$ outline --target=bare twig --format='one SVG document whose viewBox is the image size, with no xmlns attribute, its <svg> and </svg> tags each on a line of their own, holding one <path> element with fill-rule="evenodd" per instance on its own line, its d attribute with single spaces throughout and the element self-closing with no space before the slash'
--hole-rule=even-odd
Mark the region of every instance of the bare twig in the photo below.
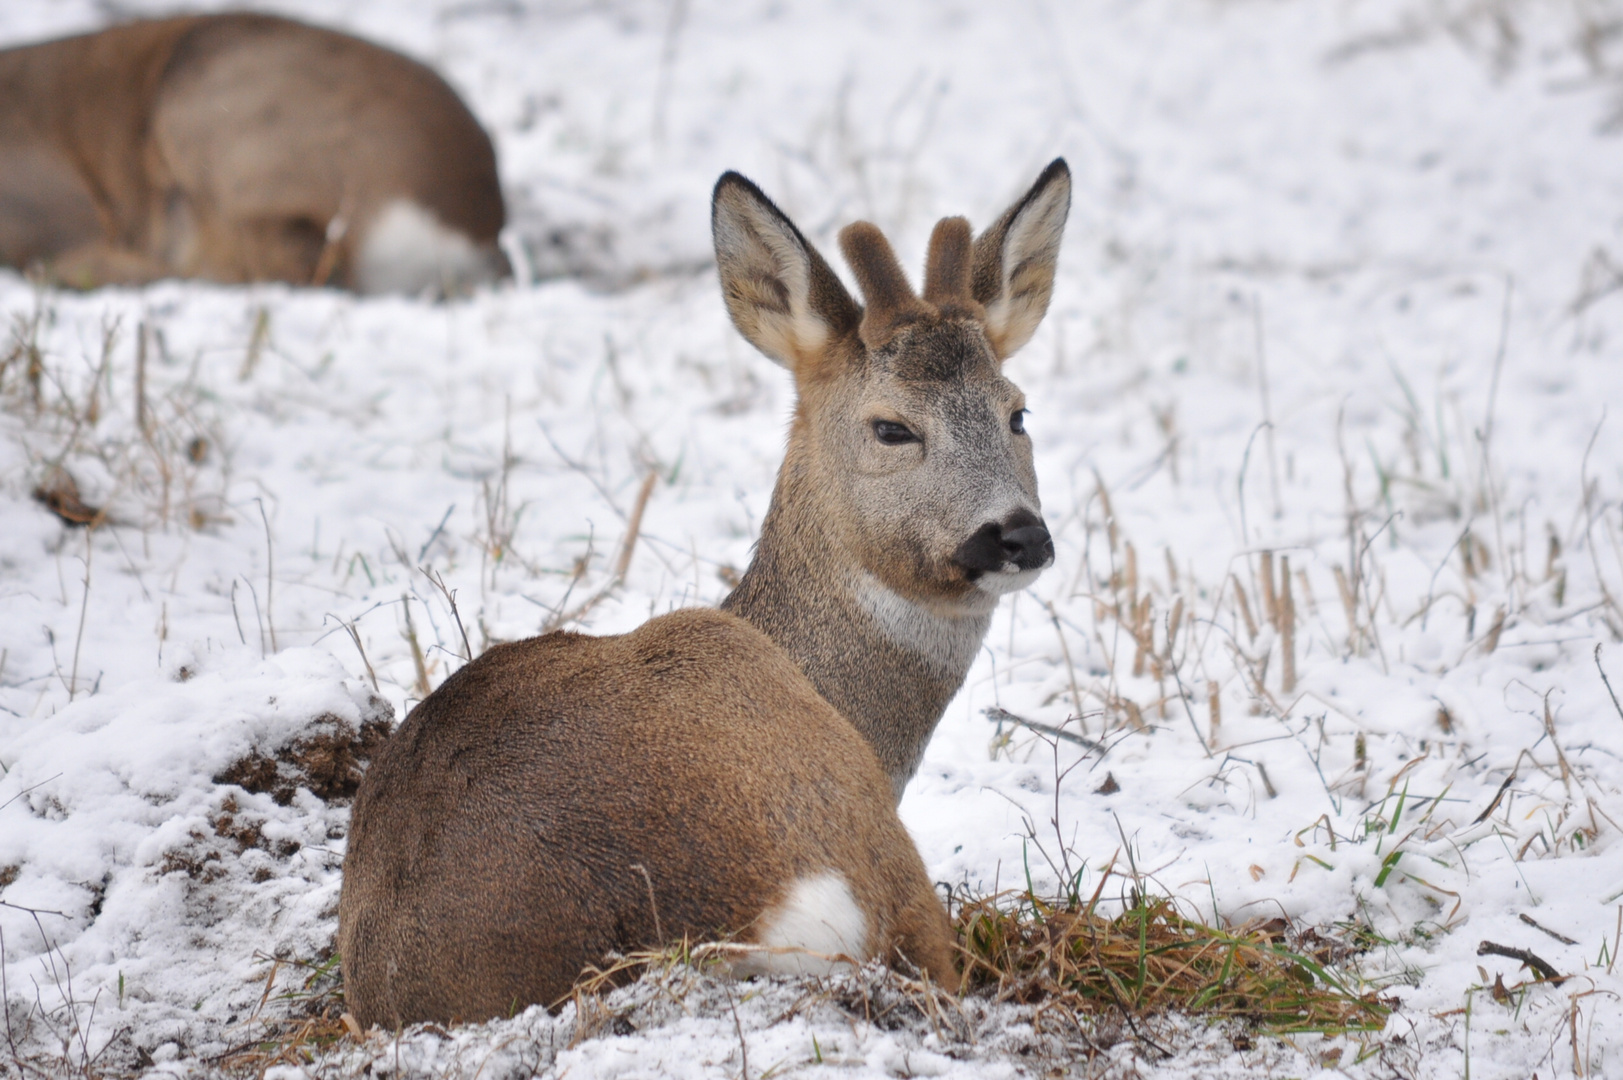
<svg viewBox="0 0 1623 1080">
<path fill-rule="evenodd" d="M 1270 443 L 1272 425 L 1265 421 L 1253 430 L 1247 441 L 1237 479 L 1237 499 L 1242 528 L 1242 542 L 1249 546 L 1250 540 L 1245 501 L 1245 485 L 1250 455 L 1254 441 L 1258 433 L 1266 429 L 1270 432 Z"/>
<path fill-rule="evenodd" d="M 1483 823 L 1495 811 L 1509 788 L 1517 778 L 1517 772 L 1514 768 L 1511 774 L 1505 779 L 1484 811 L 1473 820 L 1472 825 Z"/>
<path fill-rule="evenodd" d="M 1555 729 L 1553 715 L 1549 703 L 1549 695 L 1554 692 L 1553 688 L 1544 695 L 1543 704 L 1543 723 L 1553 749 L 1556 755 L 1563 783 L 1570 788 L 1571 770 L 1563 750 L 1559 744 Z"/>
<path fill-rule="evenodd" d="M 1491 440 L 1494 428 L 1496 399 L 1507 348 L 1513 290 L 1513 279 L 1507 275 L 1503 297 L 1498 341 L 1495 354 L 1486 413 L 1481 438 L 1483 485 L 1492 508 L 1495 533 L 1495 555 L 1505 576 L 1506 592 L 1512 586 L 1512 573 L 1504 544 L 1502 516 L 1498 508 L 1498 493 L 1492 476 L 1491 457 Z"/>
<path fill-rule="evenodd" d="M 268 306 L 260 305 L 255 308 L 253 325 L 243 364 L 239 372 L 239 381 L 245 382 L 250 379 L 269 340 L 270 316 Z"/>
<path fill-rule="evenodd" d="M 571 611 L 560 611 L 547 620 L 542 633 L 550 632 L 581 618 L 605 599 L 624 582 L 639 535 L 642 517 L 658 477 L 657 471 L 651 470 L 644 480 L 629 518 L 627 528 L 613 574 L 603 586 Z M 583 571 L 576 574 L 577 581 Z M 569 587 L 573 589 L 575 581 Z"/>
<path fill-rule="evenodd" d="M 1600 661 L 1601 644 L 1597 643 L 1594 650 L 1594 657 L 1597 668 L 1618 713 L 1623 720 L 1623 704 L 1619 700 Z"/>
<path fill-rule="evenodd" d="M 1249 639 L 1254 645 L 1258 630 L 1257 624 L 1251 612 L 1250 606 L 1244 588 L 1237 576 L 1231 575 L 1235 591 L 1236 605 L 1246 626 Z"/>
<path fill-rule="evenodd" d="M 1253 762 L 1257 770 L 1269 799 L 1277 798 L 1278 793 L 1271 781 L 1265 765 L 1261 760 Z"/>
<path fill-rule="evenodd" d="M 651 469 L 645 477 L 633 506 L 619 556 L 615 565 L 614 578 L 616 583 L 623 582 L 628 571 L 637 541 L 639 537 L 642 518 L 658 478 L 658 471 Z"/>
<path fill-rule="evenodd" d="M 729 988 L 727 994 L 727 999 L 735 1024 L 735 1030 L 740 1043 L 741 1067 L 740 1076 L 741 1080 L 749 1080 L 749 1075 L 747 1055 L 747 1045 L 738 1015 L 735 1002 Z"/>
<path fill-rule="evenodd" d="M 1070 742 L 1101 753 L 1106 749 L 1101 743 L 1061 728 L 1024 718 L 997 706 L 991 706 L 982 710 L 984 717 L 999 723 L 1008 722 L 1054 738 Z"/>
<path fill-rule="evenodd" d="M 651 912 L 655 928 L 655 939 L 662 948 L 667 943 L 663 933 L 655 893 L 650 874 L 645 865 L 641 863 L 634 863 L 629 867 L 643 876 L 647 889 Z"/>
<path fill-rule="evenodd" d="M 7 961 L 4 933 L 0 929 L 0 1025 L 4 1026 L 5 1035 L 12 1060 L 19 1078 L 25 1077 L 26 1073 L 14 1032 L 11 1017 L 11 1000 L 9 992 L 9 981 L 6 975 Z"/>
<path fill-rule="evenodd" d="M 272 652 L 279 652 L 273 616 L 274 560 L 272 536 L 262 499 L 256 496 L 255 501 L 258 506 L 265 532 L 267 547 L 267 595 L 265 605 L 265 619 L 268 627 Z"/>
<path fill-rule="evenodd" d="M 1270 485 L 1273 504 L 1273 516 L 1277 520 L 1283 517 L 1274 438 L 1274 426 L 1271 415 L 1270 384 L 1266 361 L 1265 338 L 1260 296 L 1253 301 L 1253 311 L 1261 397 L 1264 415 L 1265 439 L 1269 460 Z"/>
<path fill-rule="evenodd" d="M 91 558 L 93 550 L 92 538 L 93 530 L 88 528 L 84 532 L 86 547 L 84 563 L 85 568 L 81 609 L 76 636 L 74 653 L 68 687 L 70 703 L 74 698 L 77 690 L 77 676 L 91 584 Z"/>
<path fill-rule="evenodd" d="M 463 642 L 464 648 L 462 659 L 466 662 L 472 661 L 471 646 L 459 613 L 454 590 L 450 590 L 445 584 L 442 577 L 430 567 L 420 567 L 421 571 L 441 593 L 447 601 Z"/>
<path fill-rule="evenodd" d="M 1274 576 L 1274 559 L 1272 550 L 1264 550 L 1260 556 L 1260 590 L 1263 612 L 1269 624 L 1276 630 L 1281 628 L 1281 620 Z"/>
<path fill-rule="evenodd" d="M 456 504 L 452 502 L 436 527 L 421 547 L 417 560 L 419 564 L 424 561 L 430 548 L 442 533 L 449 518 L 456 508 Z"/>
<path fill-rule="evenodd" d="M 1295 645 L 1295 634 L 1296 614 L 1291 581 L 1289 556 L 1281 556 L 1281 588 L 1278 594 L 1282 657 L 1282 692 L 1288 696 L 1294 693 L 1296 684 Z"/>
<path fill-rule="evenodd" d="M 64 774 L 60 772 L 29 787 L 22 790 L 3 803 L 0 803 L 0 809 L 2 809 L 40 787 L 60 777 Z"/>
<path fill-rule="evenodd" d="M 1516 960 L 1535 971 L 1543 980 L 1558 985 L 1565 981 L 1566 977 L 1561 975 L 1551 964 L 1529 951 L 1499 944 L 1484 940 L 1478 945 L 1477 956 L 1493 955 Z"/>
<path fill-rule="evenodd" d="M 1210 739 L 1202 737 L 1190 706 L 1190 696 L 1181 679 L 1180 666 L 1174 663 L 1171 667 L 1178 690 L 1178 695 L 1190 724 L 1199 744 L 1208 758 L 1213 756 L 1211 743 L 1215 740 L 1215 725 Z M 1169 619 L 1168 632 L 1169 641 L 1174 630 Z"/>
<path fill-rule="evenodd" d="M 1576 940 L 1543 926 L 1525 913 L 1521 913 L 1518 918 L 1526 924 L 1531 926 L 1554 939 L 1567 945 L 1575 945 L 1579 944 Z"/>
<path fill-rule="evenodd" d="M 356 626 L 354 622 L 343 618 L 335 614 L 328 613 L 328 617 L 335 619 L 347 633 L 355 645 L 375 691 L 381 693 L 378 680 L 374 670 L 367 657 Z"/>
<path fill-rule="evenodd" d="M 1087 732 L 1087 727 L 1073 663 L 1058 615 L 1053 603 L 1050 601 L 1045 603 L 1060 644 L 1068 675 L 1070 688 L 1078 722 L 1083 732 Z"/>
<path fill-rule="evenodd" d="M 410 600 L 408 594 L 402 594 L 402 603 L 406 624 L 406 636 L 412 654 L 417 680 L 416 691 L 425 698 L 431 690 L 424 656 L 416 635 L 410 611 Z"/>
<path fill-rule="evenodd" d="M 145 320 L 138 324 L 135 375 L 135 415 L 137 429 L 143 437 L 150 438 L 150 434 L 147 413 L 146 388 L 146 372 L 149 329 Z"/>
<path fill-rule="evenodd" d="M 1208 745 L 1215 746 L 1219 729 L 1221 728 L 1221 705 L 1220 684 L 1214 680 L 1208 680 L 1207 685 L 1209 708 L 1209 727 L 1210 731 Z"/>
</svg>

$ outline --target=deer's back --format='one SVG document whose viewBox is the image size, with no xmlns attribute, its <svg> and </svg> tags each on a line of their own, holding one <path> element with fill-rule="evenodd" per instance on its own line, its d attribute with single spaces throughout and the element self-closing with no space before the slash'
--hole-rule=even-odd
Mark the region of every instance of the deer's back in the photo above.
<svg viewBox="0 0 1623 1080">
<path fill-rule="evenodd" d="M 891 925 L 869 927 L 872 941 L 919 930 L 898 924 L 922 919 L 933 934 L 945 926 L 917 855 L 892 809 L 890 785 L 861 736 L 820 697 L 786 654 L 747 622 L 713 610 L 669 614 L 619 638 L 560 633 L 494 648 L 461 670 L 414 710 L 373 765 L 357 798 L 346 864 L 339 942 L 351 1007 L 364 1022 L 495 1015 L 564 996 L 582 968 L 610 951 L 745 931 L 798 881 L 839 873 L 864 911 L 885 913 Z"/>
<path fill-rule="evenodd" d="M 153 120 L 153 141 L 180 186 L 241 215 L 277 216 L 326 210 L 319 223 L 341 213 L 360 214 L 381 199 L 410 198 L 477 242 L 493 240 L 503 224 L 492 144 L 466 107 L 439 75 L 413 60 L 354 37 L 276 17 L 240 14 L 198 20 L 180 37 L 166 66 Z"/>
<path fill-rule="evenodd" d="M 154 271 L 226 281 L 274 279 L 311 283 L 330 240 L 344 240 L 322 281 L 370 288 L 359 268 L 372 227 L 384 228 L 390 208 L 410 207 L 405 242 L 468 252 L 443 257 L 500 269 L 495 243 L 505 217 L 492 142 L 454 91 L 432 70 L 402 55 L 347 35 L 274 16 L 238 13 L 139 21 L 88 34 L 0 51 L 0 262 L 15 265 L 54 260 L 80 246 L 98 243 L 151 261 Z M 373 261 L 399 257 L 384 250 Z"/>
</svg>

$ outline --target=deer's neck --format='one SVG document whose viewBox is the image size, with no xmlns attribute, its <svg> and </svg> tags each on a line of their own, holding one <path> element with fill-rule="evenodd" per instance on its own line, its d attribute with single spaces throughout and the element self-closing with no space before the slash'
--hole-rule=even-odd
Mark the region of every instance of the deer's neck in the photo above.
<svg viewBox="0 0 1623 1080">
<path fill-rule="evenodd" d="M 787 465 L 780 476 L 751 566 L 721 607 L 750 621 L 794 657 L 819 692 L 865 736 L 891 779 L 898 802 L 946 706 L 962 684 L 984 638 L 991 619 L 990 612 L 956 614 L 922 606 L 888 588 L 863 569 L 843 549 L 802 476 Z"/>
</svg>

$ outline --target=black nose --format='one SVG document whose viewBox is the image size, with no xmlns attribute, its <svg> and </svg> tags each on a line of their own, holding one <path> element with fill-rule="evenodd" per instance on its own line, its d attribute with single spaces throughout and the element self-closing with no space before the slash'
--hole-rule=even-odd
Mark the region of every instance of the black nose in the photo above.
<svg viewBox="0 0 1623 1080">
<path fill-rule="evenodd" d="M 1032 512 L 1021 509 L 1002 522 L 988 522 L 961 544 L 955 553 L 953 562 L 965 569 L 971 581 L 985 573 L 1004 570 L 1011 562 L 1020 570 L 1035 570 L 1046 566 L 1054 560 L 1054 548 L 1050 534 L 1041 520 Z"/>
</svg>

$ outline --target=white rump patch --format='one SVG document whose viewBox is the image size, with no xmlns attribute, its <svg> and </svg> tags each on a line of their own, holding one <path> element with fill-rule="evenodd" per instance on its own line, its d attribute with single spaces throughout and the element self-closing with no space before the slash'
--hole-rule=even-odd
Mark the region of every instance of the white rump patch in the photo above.
<svg viewBox="0 0 1623 1080">
<path fill-rule="evenodd" d="M 498 256 L 477 246 L 466 234 L 443 225 L 432 212 L 409 200 L 400 199 L 388 203 L 371 222 L 359 247 L 354 283 L 361 293 L 399 293 L 414 295 L 424 291 L 451 292 L 496 279 L 500 275 Z"/>
<path fill-rule="evenodd" d="M 842 876 L 830 872 L 796 881 L 783 904 L 762 914 L 755 944 L 766 947 L 761 951 L 748 953 L 732 965 L 733 974 L 741 978 L 756 975 L 826 975 L 844 965 L 833 958 L 844 955 L 860 961 L 869 958 L 867 919 Z"/>
</svg>

